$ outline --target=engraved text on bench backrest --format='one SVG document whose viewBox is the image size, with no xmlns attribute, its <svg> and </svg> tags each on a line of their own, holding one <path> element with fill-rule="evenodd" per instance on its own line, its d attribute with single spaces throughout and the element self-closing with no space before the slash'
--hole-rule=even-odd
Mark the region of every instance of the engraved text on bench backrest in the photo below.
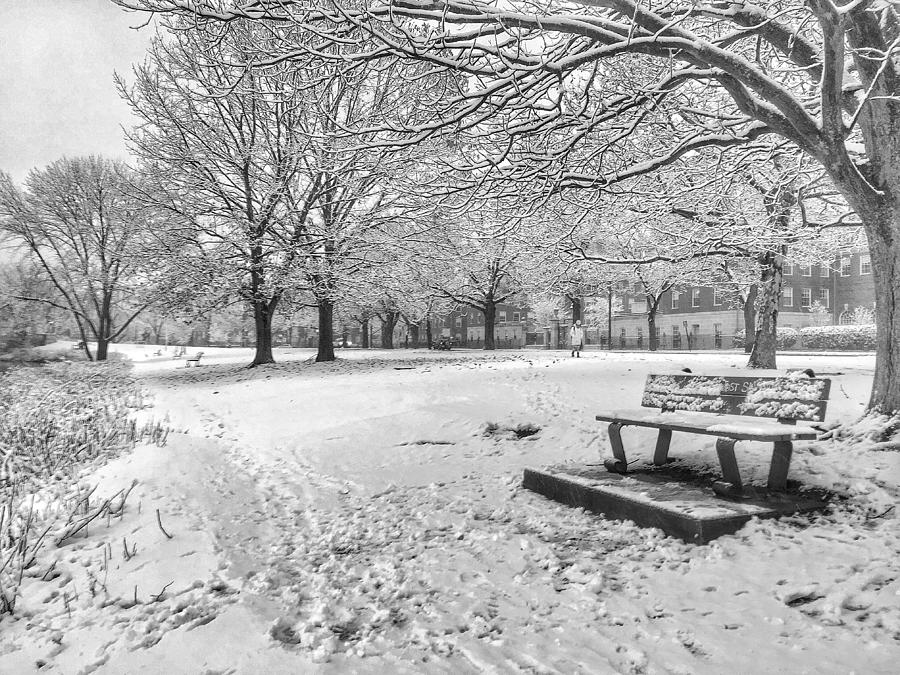
<svg viewBox="0 0 900 675">
<path fill-rule="evenodd" d="M 824 420 L 831 383 L 829 379 L 799 377 L 748 377 L 681 375 L 649 375 L 643 393 L 642 406 L 660 409 L 693 411 L 795 420 L 820 421 Z"/>
</svg>

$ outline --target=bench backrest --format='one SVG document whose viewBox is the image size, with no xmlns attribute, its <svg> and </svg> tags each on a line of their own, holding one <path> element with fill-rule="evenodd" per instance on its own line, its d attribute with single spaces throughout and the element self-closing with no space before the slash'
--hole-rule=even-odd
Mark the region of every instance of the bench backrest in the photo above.
<svg viewBox="0 0 900 675">
<path fill-rule="evenodd" d="M 642 406 L 666 410 L 679 410 L 773 418 L 786 421 L 824 421 L 831 381 L 824 378 L 811 378 L 804 376 L 772 377 L 743 377 L 686 375 L 649 375 L 643 393 Z"/>
</svg>

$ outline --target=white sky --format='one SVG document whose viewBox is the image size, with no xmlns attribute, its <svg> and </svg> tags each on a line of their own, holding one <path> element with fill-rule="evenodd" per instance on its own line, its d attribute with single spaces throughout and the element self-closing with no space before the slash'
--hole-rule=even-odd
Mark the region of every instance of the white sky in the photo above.
<svg viewBox="0 0 900 675">
<path fill-rule="evenodd" d="M 131 63 L 140 62 L 152 36 L 151 26 L 137 31 L 130 29 L 146 20 L 140 15 L 128 14 L 106 0 L 0 0 L 0 168 L 20 183 L 31 168 L 44 166 L 63 156 L 99 154 L 121 159 L 128 156 L 120 127 L 131 124 L 130 112 L 115 90 L 113 72 L 130 75 Z"/>
</svg>

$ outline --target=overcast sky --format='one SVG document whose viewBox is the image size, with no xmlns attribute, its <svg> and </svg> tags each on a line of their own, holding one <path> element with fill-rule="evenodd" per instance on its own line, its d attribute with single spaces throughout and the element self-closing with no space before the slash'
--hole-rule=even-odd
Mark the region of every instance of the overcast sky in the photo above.
<svg viewBox="0 0 900 675">
<path fill-rule="evenodd" d="M 142 22 L 142 17 L 124 12 L 106 0 L 0 0 L 0 169 L 9 173 L 20 183 L 31 168 L 44 166 L 63 156 L 100 154 L 116 158 L 128 158 L 120 127 L 131 123 L 130 111 L 118 96 L 113 81 L 113 73 L 130 74 L 132 63 L 140 62 L 152 36 L 152 28 L 130 29 Z"/>
</svg>

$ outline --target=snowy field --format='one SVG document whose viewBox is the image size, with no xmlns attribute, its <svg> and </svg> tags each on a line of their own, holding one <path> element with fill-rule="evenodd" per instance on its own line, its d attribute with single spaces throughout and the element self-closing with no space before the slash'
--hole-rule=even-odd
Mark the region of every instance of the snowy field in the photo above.
<svg viewBox="0 0 900 675">
<path fill-rule="evenodd" d="M 894 506 L 900 498 L 900 453 L 876 449 L 866 438 L 796 445 L 790 478 L 834 490 L 843 497 L 829 515 L 756 522 L 707 546 L 688 545 L 661 534 L 558 505 L 520 488 L 522 469 L 569 461 L 600 461 L 609 454 L 605 430 L 592 416 L 597 409 L 638 406 L 645 376 L 653 373 L 741 374 L 743 354 L 638 354 L 519 352 L 338 351 L 338 362 L 316 365 L 309 350 L 276 350 L 277 365 L 247 370 L 251 350 L 206 348 L 198 369 L 147 346 L 116 347 L 135 362 L 135 372 L 155 398 L 145 417 L 167 418 L 173 429 L 165 448 L 142 447 L 83 476 L 102 496 L 138 481 L 124 517 L 63 548 L 45 550 L 42 566 L 57 560 L 57 579 L 27 582 L 20 619 L 0 621 L 0 673 L 610 673 L 895 673 L 900 656 L 900 520 Z M 828 421 L 856 420 L 871 387 L 872 355 L 779 355 L 781 368 L 809 367 L 834 381 Z M 714 438 L 674 434 L 671 456 L 716 467 Z M 741 443 L 737 457 L 746 480 L 765 482 L 770 447 Z M 623 434 L 632 459 L 652 454 L 654 431 L 629 429 Z M 541 432 L 523 439 L 506 429 L 533 423 Z"/>
</svg>

